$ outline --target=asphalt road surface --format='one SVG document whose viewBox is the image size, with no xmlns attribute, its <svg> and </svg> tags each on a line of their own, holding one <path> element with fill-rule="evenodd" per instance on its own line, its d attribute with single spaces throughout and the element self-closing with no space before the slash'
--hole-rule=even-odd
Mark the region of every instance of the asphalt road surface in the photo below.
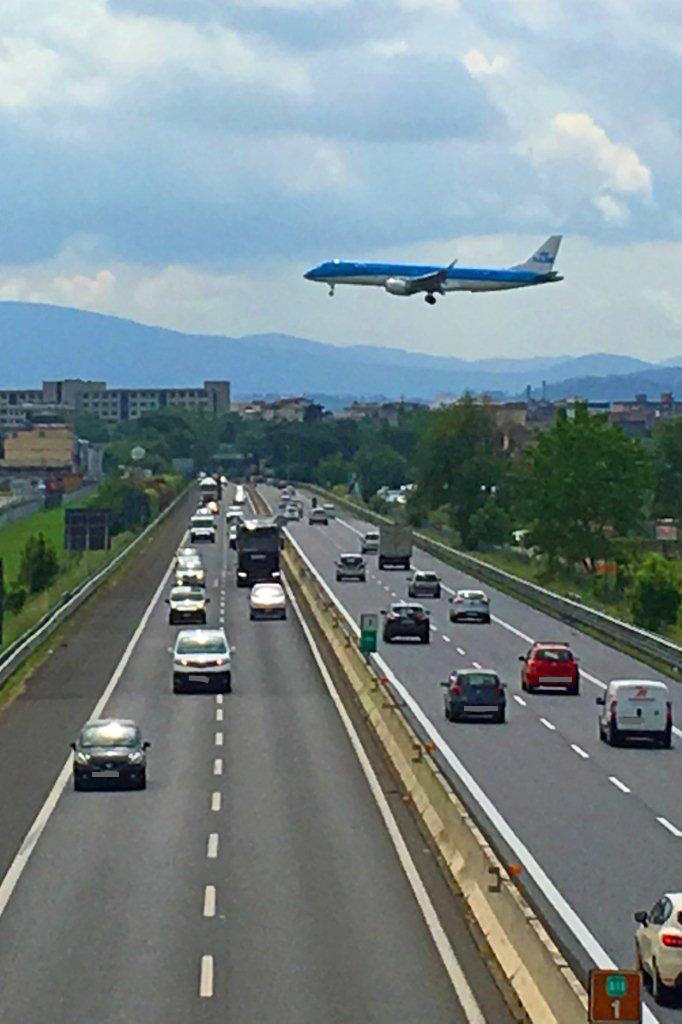
<svg viewBox="0 0 682 1024">
<path fill-rule="evenodd" d="M 620 967 L 634 966 L 634 910 L 650 909 L 663 892 L 682 890 L 682 733 L 676 728 L 671 751 L 641 746 L 614 749 L 598 741 L 596 698 L 612 678 L 661 678 L 649 667 L 487 586 L 493 619 L 491 625 L 449 623 L 447 598 L 458 588 L 482 584 L 417 548 L 412 565 L 439 572 L 445 587 L 442 599 L 421 600 L 431 613 L 431 640 L 428 646 L 411 641 L 386 644 L 379 639 L 379 654 L 416 700 L 454 752 L 589 931 L 595 942 L 587 950 L 557 911 L 550 891 L 524 873 L 522 882 L 584 972 L 599 959 L 599 948 Z M 375 527 L 341 511 L 327 526 L 309 526 L 306 519 L 288 525 L 293 537 L 352 617 L 386 607 L 396 598 L 407 598 L 407 573 L 397 570 L 378 571 L 376 556 L 368 555 L 368 583 L 335 582 L 334 561 L 341 552 L 359 552 L 360 533 Z M 444 718 L 440 684 L 454 668 L 469 666 L 495 669 L 508 685 L 508 722 L 502 726 L 484 722 L 448 723 Z M 580 696 L 522 693 L 518 658 L 534 640 L 569 640 L 580 661 L 582 676 Z M 674 720 L 682 726 L 682 701 L 679 684 L 668 680 L 673 696 Z M 654 1009 L 661 1022 L 682 1020 L 682 1000 L 676 1008 Z M 278 499 L 275 489 L 264 487 L 260 491 L 271 504 Z"/>
<path fill-rule="evenodd" d="M 184 529 L 188 506 L 110 593 L 87 605 L 63 648 L 56 650 L 0 721 L 0 813 L 8 815 L 0 849 L 0 1023 L 5 1024 L 120 1024 L 124 1022 L 272 1024 L 398 1024 L 418 1021 L 505 1024 L 510 1020 L 422 840 L 408 820 L 408 848 L 424 861 L 428 890 L 473 992 L 473 1003 L 462 1008 L 367 783 L 295 615 L 282 622 L 250 622 L 247 592 L 235 589 L 234 554 L 227 549 L 223 522 L 217 544 L 204 546 L 210 599 L 209 624 L 224 623 L 235 649 L 231 695 L 173 695 L 168 647 L 178 629 L 167 623 L 167 567 Z M 103 714 L 135 718 L 150 741 L 147 790 L 141 792 L 73 792 L 67 746 L 111 680 Z M 52 788 L 50 806 L 38 812 Z"/>
</svg>

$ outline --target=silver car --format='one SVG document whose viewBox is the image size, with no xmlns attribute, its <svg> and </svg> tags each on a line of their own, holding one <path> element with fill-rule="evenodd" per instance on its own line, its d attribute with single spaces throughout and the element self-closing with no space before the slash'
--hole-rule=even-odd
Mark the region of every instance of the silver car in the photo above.
<svg viewBox="0 0 682 1024">
<path fill-rule="evenodd" d="M 361 544 L 361 551 L 363 554 L 368 553 L 378 553 L 379 547 L 379 531 L 368 531 L 363 536 Z"/>
<path fill-rule="evenodd" d="M 441 598 L 441 581 L 439 576 L 435 572 L 422 570 L 415 570 L 412 575 L 408 578 L 408 596 L 411 598 L 421 598 L 426 597 L 437 598 Z"/>
<path fill-rule="evenodd" d="M 452 606 L 449 615 L 450 621 L 455 622 L 466 620 L 490 623 L 490 607 L 489 600 L 484 592 L 480 590 L 461 589 L 457 591 L 455 595 L 448 599 Z"/>
<path fill-rule="evenodd" d="M 170 649 L 173 655 L 173 692 L 231 692 L 231 649 L 223 629 L 194 628 L 182 630 L 177 635 L 175 647 Z"/>
<path fill-rule="evenodd" d="M 286 601 L 284 589 L 279 583 L 262 582 L 254 585 L 251 590 L 250 597 L 250 618 L 254 620 L 259 618 L 270 619 L 286 619 Z"/>
<path fill-rule="evenodd" d="M 353 553 L 341 554 L 335 564 L 336 568 L 336 580 L 339 581 L 349 580 L 366 581 L 366 564 L 362 555 Z"/>
</svg>

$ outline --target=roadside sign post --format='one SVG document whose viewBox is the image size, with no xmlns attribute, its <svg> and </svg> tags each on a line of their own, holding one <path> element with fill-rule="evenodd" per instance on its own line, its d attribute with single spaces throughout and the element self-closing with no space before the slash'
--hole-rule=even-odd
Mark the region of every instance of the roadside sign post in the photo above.
<svg viewBox="0 0 682 1024">
<path fill-rule="evenodd" d="M 614 970 L 596 969 L 590 972 L 589 999 L 589 1024 L 641 1024 L 642 1014 L 642 985 L 641 972 L 634 970 Z"/>
<path fill-rule="evenodd" d="M 360 620 L 360 628 L 361 632 L 360 641 L 360 651 L 365 654 L 366 660 L 369 660 L 369 655 L 377 651 L 378 615 L 375 613 L 362 613 Z"/>
</svg>

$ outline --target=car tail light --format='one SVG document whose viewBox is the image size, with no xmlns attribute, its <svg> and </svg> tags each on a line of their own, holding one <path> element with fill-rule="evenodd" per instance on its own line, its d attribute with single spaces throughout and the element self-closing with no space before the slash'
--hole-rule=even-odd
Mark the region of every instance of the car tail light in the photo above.
<svg viewBox="0 0 682 1024">
<path fill-rule="evenodd" d="M 666 723 L 672 723 L 672 705 L 670 701 L 666 701 Z"/>
<path fill-rule="evenodd" d="M 453 683 L 450 688 L 450 692 L 455 695 L 461 695 L 462 691 L 461 685 L 457 684 L 458 683 Z"/>
<path fill-rule="evenodd" d="M 682 948 L 682 934 L 674 933 L 661 933 L 661 941 L 663 945 L 667 947 Z"/>
<path fill-rule="evenodd" d="M 415 617 L 415 621 L 419 622 L 423 622 L 427 620 L 427 616 L 424 614 L 416 614 Z"/>
</svg>

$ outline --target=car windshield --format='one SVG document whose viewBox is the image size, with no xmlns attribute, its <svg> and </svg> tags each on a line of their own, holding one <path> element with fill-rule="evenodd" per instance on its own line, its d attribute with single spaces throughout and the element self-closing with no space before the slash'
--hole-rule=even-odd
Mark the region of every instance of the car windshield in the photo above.
<svg viewBox="0 0 682 1024">
<path fill-rule="evenodd" d="M 571 651 L 564 649 L 540 649 L 535 652 L 535 657 L 541 660 L 556 662 L 565 662 L 574 660 Z"/>
<path fill-rule="evenodd" d="M 139 744 L 139 730 L 135 726 L 114 722 L 104 724 L 85 726 L 81 733 L 80 742 L 81 747 L 96 747 L 113 746 L 134 747 Z"/>
<path fill-rule="evenodd" d="M 171 600 L 203 600 L 204 598 L 203 592 L 200 588 L 182 587 L 176 587 L 171 592 Z"/>
<path fill-rule="evenodd" d="M 227 651 L 226 643 L 224 637 L 213 634 L 204 634 L 198 633 L 190 636 L 180 637 L 177 642 L 177 647 L 176 649 L 178 654 L 225 654 Z"/>
</svg>

